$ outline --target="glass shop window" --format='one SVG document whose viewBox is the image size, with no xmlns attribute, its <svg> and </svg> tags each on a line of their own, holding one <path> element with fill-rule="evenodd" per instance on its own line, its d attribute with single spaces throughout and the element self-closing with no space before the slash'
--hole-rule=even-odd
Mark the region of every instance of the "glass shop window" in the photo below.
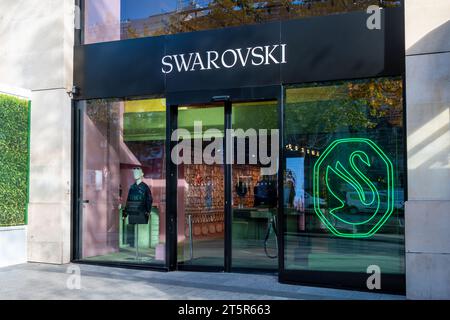
<svg viewBox="0 0 450 320">
<path fill-rule="evenodd" d="M 165 182 L 165 142 L 166 104 L 165 99 L 144 99 L 142 100 L 92 100 L 81 102 L 81 141 L 82 147 L 81 170 L 82 191 L 81 230 L 81 259 L 100 262 L 140 263 L 165 264 L 165 211 L 166 205 Z"/>
<path fill-rule="evenodd" d="M 406 169 L 405 164 L 405 140 L 403 124 L 403 95 L 402 80 L 397 78 L 375 79 L 288 87 L 286 91 L 284 146 L 285 150 L 284 195 L 285 219 L 285 266 L 287 270 L 303 270 L 366 273 L 368 266 L 378 265 L 384 274 L 404 274 L 404 197 Z"/>
</svg>

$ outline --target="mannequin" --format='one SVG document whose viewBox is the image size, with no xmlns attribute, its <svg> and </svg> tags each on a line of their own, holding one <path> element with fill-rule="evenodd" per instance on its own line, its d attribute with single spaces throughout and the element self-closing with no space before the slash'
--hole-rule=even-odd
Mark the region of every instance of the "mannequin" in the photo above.
<svg viewBox="0 0 450 320">
<path fill-rule="evenodd" d="M 124 212 L 124 217 L 129 217 L 129 224 L 148 224 L 148 222 L 152 206 L 153 201 L 151 191 L 147 184 L 143 182 L 144 173 L 141 168 L 137 167 L 138 168 L 133 168 L 133 176 L 135 183 L 131 185 L 128 194 L 126 206 Z"/>
<path fill-rule="evenodd" d="M 134 168 L 133 171 L 133 176 L 135 180 L 137 185 L 140 185 L 138 184 L 142 183 L 143 176 L 144 176 L 143 172 L 141 168 Z"/>
<path fill-rule="evenodd" d="M 245 196 L 246 196 L 249 190 L 248 185 L 249 184 L 244 181 L 242 181 L 240 176 L 238 176 L 237 179 L 238 180 L 235 186 L 235 191 L 239 198 L 239 201 L 238 208 L 241 208 L 240 209 L 244 207 Z"/>
<path fill-rule="evenodd" d="M 133 177 L 135 181 L 130 187 L 128 194 L 125 210 L 123 210 L 123 216 L 124 220 L 128 215 L 128 223 L 135 226 L 134 238 L 136 253 L 136 260 L 139 260 L 139 224 L 148 224 L 153 202 L 151 191 L 147 184 L 143 182 L 144 173 L 141 168 L 137 167 L 133 169 Z"/>
</svg>

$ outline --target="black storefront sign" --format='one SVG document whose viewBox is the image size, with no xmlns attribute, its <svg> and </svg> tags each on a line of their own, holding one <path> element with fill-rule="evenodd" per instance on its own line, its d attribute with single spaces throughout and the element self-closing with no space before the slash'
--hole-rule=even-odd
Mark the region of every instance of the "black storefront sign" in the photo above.
<svg viewBox="0 0 450 320">
<path fill-rule="evenodd" d="M 383 10 L 381 30 L 370 30 L 365 26 L 369 15 L 364 12 L 356 12 L 346 14 L 302 19 L 165 36 L 144 38 L 80 46 L 75 48 L 75 75 L 74 84 L 81 90 L 78 99 L 109 98 L 118 98 L 185 91 L 214 90 L 265 86 L 309 82 L 397 75 L 404 74 L 404 62 L 402 8 Z"/>
</svg>

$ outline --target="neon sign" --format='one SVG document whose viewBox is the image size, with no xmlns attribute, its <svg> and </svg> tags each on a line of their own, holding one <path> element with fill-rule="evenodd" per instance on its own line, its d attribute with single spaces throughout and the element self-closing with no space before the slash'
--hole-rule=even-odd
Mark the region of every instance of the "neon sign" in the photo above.
<svg viewBox="0 0 450 320">
<path fill-rule="evenodd" d="M 394 209 L 394 178 L 393 164 L 380 147 L 370 139 L 360 138 L 338 139 L 328 146 L 315 164 L 313 176 L 314 210 L 321 221 L 334 236 L 349 238 L 365 238 L 373 236 L 386 222 L 392 214 Z M 380 191 L 370 177 L 370 171 L 375 161 L 377 162 L 377 175 L 384 175 L 386 190 Z M 328 194 L 330 199 L 337 205 L 321 203 L 320 198 L 321 194 Z M 344 185 L 354 191 L 350 192 L 338 192 L 336 185 L 340 186 Z M 360 208 L 348 206 L 352 197 Z"/>
</svg>

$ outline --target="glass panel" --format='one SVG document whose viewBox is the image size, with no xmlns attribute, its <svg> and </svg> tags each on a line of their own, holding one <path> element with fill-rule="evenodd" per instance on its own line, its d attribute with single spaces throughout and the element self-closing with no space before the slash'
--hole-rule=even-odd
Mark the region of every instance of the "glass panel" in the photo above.
<svg viewBox="0 0 450 320">
<path fill-rule="evenodd" d="M 224 191 L 223 144 L 224 120 L 224 111 L 223 104 L 210 106 L 180 106 L 178 116 L 178 126 L 180 141 L 178 145 L 178 161 L 183 162 L 178 165 L 178 201 L 177 205 L 178 235 L 178 263 L 188 265 L 219 266 L 224 267 L 224 208 L 225 204 Z"/>
<path fill-rule="evenodd" d="M 380 0 L 311 0 L 307 1 L 291 0 L 275 0 L 267 1 L 249 0 L 245 1 L 227 0 L 85 0 L 85 22 L 84 31 L 86 44 L 90 43 L 179 33 L 251 24 L 313 16 L 317 16 L 361 10 L 365 10 L 370 4 L 380 5 Z M 400 0 L 384 0 L 382 6 L 387 7 L 400 6 Z"/>
<path fill-rule="evenodd" d="M 278 134 L 272 135 L 274 129 L 278 129 L 278 106 L 276 101 L 267 102 L 232 104 L 232 126 L 234 130 L 234 163 L 232 167 L 232 266 L 236 267 L 266 269 L 277 269 L 278 265 L 277 221 L 278 199 Z M 269 165 L 261 157 L 261 153 L 272 158 Z M 275 145 L 271 144 L 272 138 L 276 141 Z"/>
<path fill-rule="evenodd" d="M 287 270 L 305 270 L 366 273 L 369 266 L 377 265 L 383 274 L 404 274 L 404 194 L 405 186 L 403 104 L 402 79 L 377 79 L 293 87 L 286 90 L 285 125 L 286 170 L 284 176 L 284 194 L 286 229 L 285 238 L 285 265 Z"/>
<path fill-rule="evenodd" d="M 91 100 L 82 103 L 82 200 L 82 259 L 92 261 L 105 261 L 127 263 L 152 263 L 163 264 L 165 260 L 165 111 L 165 99 L 150 99 L 125 101 L 117 100 Z"/>
<path fill-rule="evenodd" d="M 84 3 L 84 43 L 87 44 L 120 40 L 121 38 L 121 0 L 85 0 Z"/>
</svg>

